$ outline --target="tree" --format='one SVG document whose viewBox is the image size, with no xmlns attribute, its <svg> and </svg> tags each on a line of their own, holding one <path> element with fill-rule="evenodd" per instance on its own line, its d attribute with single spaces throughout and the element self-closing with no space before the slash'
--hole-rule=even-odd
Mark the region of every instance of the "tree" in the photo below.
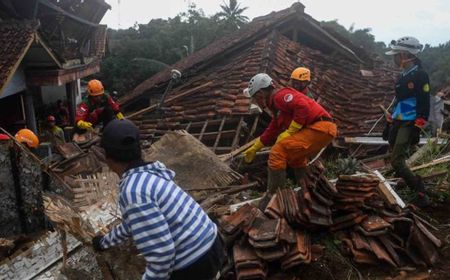
<svg viewBox="0 0 450 280">
<path fill-rule="evenodd" d="M 118 91 L 119 95 L 128 93 L 141 82 L 179 60 L 208 45 L 215 40 L 237 30 L 237 26 L 217 15 L 206 16 L 202 10 L 196 8 L 195 4 L 191 4 L 187 11 L 179 14 L 173 18 L 163 19 L 153 19 L 146 24 L 136 24 L 131 28 L 123 30 L 108 30 L 108 41 L 110 51 L 103 61 L 99 77 L 103 82 L 106 88 L 111 91 Z M 238 12 L 243 9 L 237 8 Z"/>
<path fill-rule="evenodd" d="M 216 15 L 218 16 L 226 22 L 232 26 L 238 29 L 242 27 L 243 25 L 249 21 L 248 17 L 241 14 L 249 8 L 247 7 L 241 8 L 239 3 L 235 0 L 229 0 L 229 4 L 224 3 L 223 5 L 220 5 L 222 12 L 220 12 Z"/>
</svg>

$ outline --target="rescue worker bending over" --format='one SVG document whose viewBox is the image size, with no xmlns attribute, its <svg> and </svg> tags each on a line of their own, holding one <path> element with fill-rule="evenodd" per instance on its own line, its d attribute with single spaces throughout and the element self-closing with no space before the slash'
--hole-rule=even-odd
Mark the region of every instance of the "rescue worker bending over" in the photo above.
<svg viewBox="0 0 450 280">
<path fill-rule="evenodd" d="M 259 207 L 264 208 L 270 197 L 277 189 L 285 187 L 286 177 L 286 169 L 288 165 L 293 168 L 297 180 L 304 178 L 309 157 L 313 156 L 330 143 L 337 135 L 337 127 L 329 113 L 318 103 L 293 88 L 287 87 L 277 91 L 270 76 L 263 72 L 254 76 L 250 81 L 248 87 L 243 93 L 253 98 L 260 107 L 270 109 L 273 115 L 273 119 L 262 135 L 258 138 L 255 144 L 243 153 L 245 161 L 249 163 L 253 161 L 257 152 L 265 146 L 273 145 L 269 155 L 268 166 L 268 192 Z"/>
<path fill-rule="evenodd" d="M 311 76 L 310 71 L 308 68 L 302 67 L 297 67 L 291 74 L 291 75 L 289 83 L 291 87 L 311 98 L 314 99 L 314 95 L 309 91 L 308 87 L 311 82 Z"/>
<path fill-rule="evenodd" d="M 428 74 L 423 70 L 420 60 L 415 56 L 421 51 L 422 46 L 416 38 L 412 37 L 402 37 L 396 41 L 392 41 L 390 45 L 391 50 L 385 54 L 392 55 L 395 63 L 402 71 L 395 85 L 395 100 L 392 115 L 388 116 L 388 121 L 393 123 L 389 135 L 389 143 L 392 150 L 391 159 L 391 164 L 397 175 L 403 179 L 409 187 L 417 192 L 417 206 L 422 207 L 429 205 L 429 200 L 425 192 L 424 184 L 422 178 L 411 171 L 405 162 L 408 156 L 410 146 L 418 143 L 420 138 L 420 132 L 428 120 L 430 104 L 430 87 Z"/>
<path fill-rule="evenodd" d="M 88 96 L 83 99 L 82 103 L 79 104 L 76 113 L 75 123 L 79 129 L 91 129 L 102 121 L 104 128 L 107 123 L 116 118 L 119 119 L 123 119 L 123 115 L 120 111 L 119 105 L 107 94 L 104 93 L 104 87 L 100 81 L 95 79 L 88 82 L 87 91 Z"/>
</svg>

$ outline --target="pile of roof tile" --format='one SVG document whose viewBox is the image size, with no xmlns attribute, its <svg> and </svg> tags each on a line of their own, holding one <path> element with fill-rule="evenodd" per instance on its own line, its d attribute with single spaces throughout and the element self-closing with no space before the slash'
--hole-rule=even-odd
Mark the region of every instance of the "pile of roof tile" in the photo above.
<svg viewBox="0 0 450 280">
<path fill-rule="evenodd" d="M 266 216 L 258 209 L 250 204 L 246 204 L 230 216 L 224 216 L 221 221 L 221 231 L 228 243 L 232 243 L 235 272 L 236 279 L 266 279 L 268 263 L 279 261 L 282 271 L 302 264 L 310 263 L 313 259 L 311 239 L 309 232 L 302 230 L 294 230 L 285 218 L 277 218 L 273 219 Z M 320 247 L 315 247 L 316 257 L 320 254 Z M 242 237 L 233 244 L 238 237 Z"/>
<path fill-rule="evenodd" d="M 340 176 L 337 182 L 333 185 L 325 178 L 323 166 L 319 163 L 309 168 L 307 178 L 299 181 L 300 190 L 281 189 L 274 195 L 263 213 L 248 203 L 229 216 L 222 217 L 220 224 L 223 235 L 228 242 L 233 245 L 235 271 L 237 279 L 266 279 L 267 272 L 266 267 L 270 267 L 269 275 L 273 266 L 267 266 L 268 263 L 278 263 L 279 271 L 284 271 L 302 264 L 308 264 L 320 256 L 323 248 L 317 244 L 313 245 L 311 233 L 319 231 L 333 233 L 338 240 L 342 241 L 343 249 L 356 263 L 377 264 L 387 263 L 398 268 L 432 265 L 439 259 L 438 249 L 443 245 L 430 231 L 431 225 L 415 214 L 412 208 L 390 208 L 378 193 L 378 179 L 368 175 Z M 238 258 L 243 246 L 251 257 L 252 266 L 247 266 Z"/>
</svg>

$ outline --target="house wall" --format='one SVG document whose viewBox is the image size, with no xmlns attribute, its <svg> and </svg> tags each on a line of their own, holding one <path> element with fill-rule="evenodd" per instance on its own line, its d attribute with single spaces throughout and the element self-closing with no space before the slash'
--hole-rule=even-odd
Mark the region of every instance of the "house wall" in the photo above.
<svg viewBox="0 0 450 280">
<path fill-rule="evenodd" d="M 43 104 L 48 105 L 55 103 L 59 99 L 65 101 L 67 100 L 66 89 L 66 85 L 61 85 L 63 86 L 42 86 L 41 89 L 42 98 Z M 76 101 L 77 105 L 81 102 L 82 98 L 81 93 L 80 81 L 78 78 L 77 82 Z"/>
<path fill-rule="evenodd" d="M 21 65 L 19 67 L 12 77 L 8 84 L 6 86 L 4 90 L 2 96 L 1 94 L 0 99 L 7 97 L 25 90 L 26 88 L 26 83 L 25 74 Z"/>
</svg>

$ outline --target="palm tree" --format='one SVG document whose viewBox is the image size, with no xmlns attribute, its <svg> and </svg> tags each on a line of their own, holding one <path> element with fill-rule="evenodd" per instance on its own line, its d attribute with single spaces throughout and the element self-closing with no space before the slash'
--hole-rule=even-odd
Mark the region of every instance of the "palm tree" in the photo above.
<svg viewBox="0 0 450 280">
<path fill-rule="evenodd" d="M 239 3 L 235 0 L 229 0 L 229 4 L 228 4 L 224 2 L 223 5 L 220 5 L 222 12 L 219 12 L 217 15 L 222 19 L 233 26 L 233 27 L 237 29 L 241 28 L 244 24 L 248 22 L 249 18 L 246 16 L 242 15 L 243 12 L 249 8 L 247 7 L 241 8 Z"/>
</svg>

